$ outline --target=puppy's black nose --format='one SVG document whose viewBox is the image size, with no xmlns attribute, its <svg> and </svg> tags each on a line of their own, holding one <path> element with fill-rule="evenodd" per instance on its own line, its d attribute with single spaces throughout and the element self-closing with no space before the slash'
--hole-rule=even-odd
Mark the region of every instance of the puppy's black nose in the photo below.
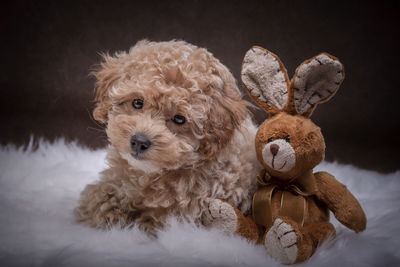
<svg viewBox="0 0 400 267">
<path fill-rule="evenodd" d="M 139 133 L 140 134 L 136 134 L 131 138 L 130 143 L 132 150 L 136 152 L 137 153 L 141 153 L 147 150 L 151 145 L 151 143 L 149 139 L 144 135 Z"/>
</svg>

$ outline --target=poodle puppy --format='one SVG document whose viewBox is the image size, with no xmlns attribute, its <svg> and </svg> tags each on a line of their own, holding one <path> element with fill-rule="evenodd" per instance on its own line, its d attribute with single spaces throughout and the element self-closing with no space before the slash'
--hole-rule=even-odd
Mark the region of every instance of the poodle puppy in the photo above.
<svg viewBox="0 0 400 267">
<path fill-rule="evenodd" d="M 74 211 L 78 221 L 93 227 L 108 228 L 116 224 L 122 227 L 136 224 L 141 229 L 151 234 L 164 225 L 168 216 L 175 216 L 199 223 L 211 200 L 217 198 L 231 202 L 244 213 L 248 212 L 251 204 L 251 197 L 256 189 L 255 177 L 260 169 L 255 155 L 254 140 L 256 129 L 251 120 L 247 101 L 243 100 L 234 78 L 228 69 L 208 51 L 182 41 L 154 42 L 144 40 L 139 42 L 127 52 L 120 52 L 113 56 L 105 55 L 99 70 L 94 73 L 97 79 L 96 104 L 93 114 L 95 119 L 106 125 L 106 132 L 110 143 L 107 153 L 107 160 L 109 167 L 100 174 L 100 180 L 94 184 L 88 184 L 81 194 L 79 205 Z"/>
</svg>

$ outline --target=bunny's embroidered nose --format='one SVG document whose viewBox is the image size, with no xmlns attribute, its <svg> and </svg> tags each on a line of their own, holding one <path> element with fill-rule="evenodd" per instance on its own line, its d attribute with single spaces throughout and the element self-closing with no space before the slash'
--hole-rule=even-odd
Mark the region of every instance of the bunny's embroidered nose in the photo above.
<svg viewBox="0 0 400 267">
<path fill-rule="evenodd" d="M 279 146 L 277 144 L 273 144 L 270 146 L 270 150 L 274 157 L 278 152 L 279 150 Z"/>
</svg>

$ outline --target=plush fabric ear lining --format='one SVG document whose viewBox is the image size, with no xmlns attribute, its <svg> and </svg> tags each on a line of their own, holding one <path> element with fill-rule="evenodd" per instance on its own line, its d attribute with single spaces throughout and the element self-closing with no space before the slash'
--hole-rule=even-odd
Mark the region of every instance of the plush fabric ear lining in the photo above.
<svg viewBox="0 0 400 267">
<path fill-rule="evenodd" d="M 287 102 L 287 96 L 288 86 L 286 70 L 281 68 L 279 60 L 276 56 L 264 49 L 254 47 L 246 53 L 243 61 L 241 77 L 244 84 L 253 98 L 255 98 L 262 102 L 266 103 L 268 106 L 277 108 L 282 111 Z"/>
<path fill-rule="evenodd" d="M 297 113 L 302 114 L 306 113 L 314 107 L 315 105 L 326 101 L 335 94 L 344 78 L 344 73 L 342 64 L 336 59 L 326 54 L 321 54 L 302 64 L 299 67 L 294 78 L 294 100 Z"/>
</svg>

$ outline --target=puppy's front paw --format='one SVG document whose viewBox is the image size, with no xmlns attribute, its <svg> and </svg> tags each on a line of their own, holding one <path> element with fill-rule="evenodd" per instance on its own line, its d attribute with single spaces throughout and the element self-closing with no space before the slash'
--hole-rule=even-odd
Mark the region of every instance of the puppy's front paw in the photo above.
<svg viewBox="0 0 400 267">
<path fill-rule="evenodd" d="M 268 253 L 274 258 L 285 264 L 293 264 L 296 260 L 298 251 L 297 242 L 296 230 L 288 223 L 279 218 L 275 220 L 273 225 L 270 229 L 266 235 L 264 242 L 264 246 L 266 247 Z"/>
<path fill-rule="evenodd" d="M 202 220 L 204 225 L 210 227 L 214 227 L 219 229 L 227 233 L 233 233 L 237 230 L 238 224 L 238 217 L 236 213 L 235 208 L 229 203 L 218 199 L 210 200 L 208 207 L 203 214 Z"/>
</svg>

